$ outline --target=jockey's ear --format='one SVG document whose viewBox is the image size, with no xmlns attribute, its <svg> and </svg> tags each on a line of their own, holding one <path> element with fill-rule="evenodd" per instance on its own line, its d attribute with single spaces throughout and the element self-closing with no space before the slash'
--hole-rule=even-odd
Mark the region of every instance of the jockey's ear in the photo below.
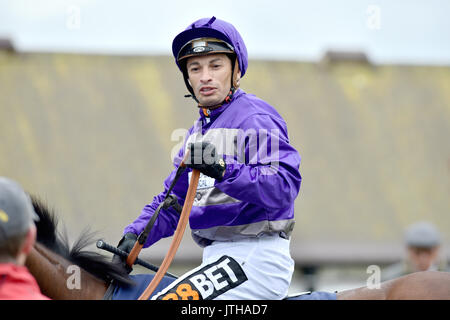
<svg viewBox="0 0 450 320">
<path fill-rule="evenodd" d="M 239 68 L 238 70 L 235 77 L 234 82 L 234 86 L 236 89 L 239 88 L 240 84 L 241 74 L 241 72 Z"/>
</svg>

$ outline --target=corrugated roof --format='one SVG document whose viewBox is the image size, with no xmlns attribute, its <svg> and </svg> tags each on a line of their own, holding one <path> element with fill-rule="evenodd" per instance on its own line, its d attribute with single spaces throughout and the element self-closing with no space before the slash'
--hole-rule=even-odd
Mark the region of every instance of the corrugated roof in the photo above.
<svg viewBox="0 0 450 320">
<path fill-rule="evenodd" d="M 444 234 L 450 230 L 450 143 L 450 68 L 421 66 L 379 66 L 375 68 L 359 63 L 334 64 L 325 69 L 314 63 L 251 61 L 248 72 L 242 80 L 242 89 L 260 97 L 275 106 L 287 122 L 291 141 L 302 156 L 301 172 L 303 179 L 301 191 L 296 203 L 296 225 L 293 238 L 292 250 L 298 261 L 340 260 L 345 261 L 369 259 L 390 259 L 400 252 L 403 227 L 418 220 L 428 220 L 435 223 Z M 110 242 L 116 243 L 120 237 L 123 227 L 137 217 L 142 207 L 162 190 L 162 182 L 171 169 L 170 155 L 179 145 L 183 131 L 191 126 L 198 115 L 194 102 L 183 97 L 186 91 L 177 67 L 169 57 L 123 57 L 113 56 L 0 52 L 0 174 L 18 180 L 29 192 L 39 194 L 58 210 L 71 235 L 75 235 L 88 225 L 97 230 Z M 187 235 L 185 244 L 190 256 L 199 256 L 199 251 Z M 156 248 L 157 256 L 164 250 Z"/>
</svg>

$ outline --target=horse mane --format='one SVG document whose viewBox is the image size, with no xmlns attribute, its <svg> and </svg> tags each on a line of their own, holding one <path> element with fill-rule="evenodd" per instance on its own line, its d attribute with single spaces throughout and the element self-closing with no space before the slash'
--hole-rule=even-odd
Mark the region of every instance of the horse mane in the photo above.
<svg viewBox="0 0 450 320">
<path fill-rule="evenodd" d="M 58 231 L 58 219 L 53 209 L 51 209 L 41 200 L 37 196 L 30 195 L 34 209 L 40 219 L 36 222 L 37 232 L 37 241 L 53 252 L 61 256 L 74 264 L 79 266 L 96 277 L 106 282 L 114 280 L 117 284 L 126 285 L 131 285 L 135 284 L 131 279 L 125 269 L 121 266 L 112 262 L 109 257 L 93 251 L 85 250 L 86 247 L 94 243 L 95 233 L 85 229 L 70 247 L 66 231 L 62 233 Z"/>
</svg>

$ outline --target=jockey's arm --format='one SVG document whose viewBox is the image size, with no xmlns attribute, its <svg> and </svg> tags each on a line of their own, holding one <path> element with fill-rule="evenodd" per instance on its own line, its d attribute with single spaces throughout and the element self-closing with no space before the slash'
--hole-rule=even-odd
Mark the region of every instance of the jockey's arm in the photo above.
<svg viewBox="0 0 450 320">
<path fill-rule="evenodd" d="M 179 213 L 172 207 L 161 210 L 156 220 L 145 244 L 144 247 L 148 247 L 162 238 L 172 236 L 177 226 L 179 219 Z M 125 234 L 129 232 L 139 235 L 143 230 L 160 204 L 164 201 L 164 198 L 169 187 L 175 176 L 177 170 L 176 167 L 164 181 L 164 191 L 154 197 L 152 202 L 146 205 L 142 210 L 138 218 L 124 229 Z M 188 186 L 188 176 L 187 172 L 184 172 L 175 185 L 171 193 L 175 195 L 178 199 L 179 204 L 183 206 Z"/>
</svg>

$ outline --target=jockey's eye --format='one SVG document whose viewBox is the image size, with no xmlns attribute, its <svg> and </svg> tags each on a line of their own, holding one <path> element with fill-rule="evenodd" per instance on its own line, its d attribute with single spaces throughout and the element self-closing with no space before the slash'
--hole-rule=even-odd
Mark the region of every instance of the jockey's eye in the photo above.
<svg viewBox="0 0 450 320">
<path fill-rule="evenodd" d="M 189 72 L 198 72 L 199 68 L 200 67 L 194 66 L 189 68 Z"/>
</svg>

